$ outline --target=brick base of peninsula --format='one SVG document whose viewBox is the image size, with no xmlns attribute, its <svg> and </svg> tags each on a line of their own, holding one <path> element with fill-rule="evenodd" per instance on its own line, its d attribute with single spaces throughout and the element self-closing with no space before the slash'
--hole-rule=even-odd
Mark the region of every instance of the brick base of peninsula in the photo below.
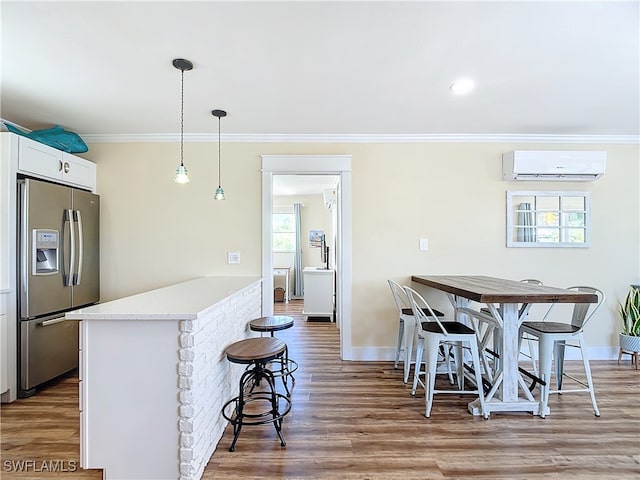
<svg viewBox="0 0 640 480">
<path fill-rule="evenodd" d="M 205 467 L 222 435 L 227 423 L 220 413 L 225 401 L 236 393 L 241 370 L 231 368 L 224 355 L 225 348 L 233 342 L 252 336 L 247 323 L 261 314 L 262 280 L 257 277 L 205 277 L 67 313 L 65 318 L 80 321 L 80 465 L 86 469 L 103 469 L 105 480 L 168 479 L 191 480 L 201 478 Z"/>
</svg>

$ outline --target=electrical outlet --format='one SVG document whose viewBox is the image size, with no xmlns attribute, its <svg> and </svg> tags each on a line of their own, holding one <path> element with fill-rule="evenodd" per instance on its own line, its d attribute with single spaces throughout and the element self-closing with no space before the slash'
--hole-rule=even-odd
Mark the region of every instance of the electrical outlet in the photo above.
<svg viewBox="0 0 640 480">
<path fill-rule="evenodd" d="M 422 251 L 428 251 L 428 239 L 426 238 L 420 238 L 419 243 L 419 250 Z"/>
<path fill-rule="evenodd" d="M 240 253 L 238 252 L 228 252 L 228 264 L 239 264 L 240 262 Z"/>
</svg>

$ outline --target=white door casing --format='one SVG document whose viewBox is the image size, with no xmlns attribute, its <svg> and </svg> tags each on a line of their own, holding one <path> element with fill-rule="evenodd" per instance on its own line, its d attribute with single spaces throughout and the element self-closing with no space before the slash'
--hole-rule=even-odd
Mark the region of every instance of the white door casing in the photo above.
<svg viewBox="0 0 640 480">
<path fill-rule="evenodd" d="M 272 232 L 273 175 L 293 175 L 297 174 L 322 175 L 336 175 L 340 177 L 337 203 L 338 215 L 337 241 L 339 245 L 337 249 L 337 258 L 336 325 L 340 327 L 341 359 L 346 360 L 353 360 L 351 337 L 351 316 L 352 312 L 351 297 L 352 272 L 351 223 L 351 155 L 261 155 L 262 163 L 262 241 L 263 315 L 273 315 Z"/>
</svg>

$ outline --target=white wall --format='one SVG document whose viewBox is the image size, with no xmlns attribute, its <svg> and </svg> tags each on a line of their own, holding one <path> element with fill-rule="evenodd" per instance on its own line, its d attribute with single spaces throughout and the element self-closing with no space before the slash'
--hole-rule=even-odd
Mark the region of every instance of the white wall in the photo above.
<svg viewBox="0 0 640 480">
<path fill-rule="evenodd" d="M 216 145 L 201 143 L 185 144 L 185 163 L 193 180 L 188 185 L 175 185 L 171 179 L 180 157 L 178 144 L 92 144 L 86 157 L 98 162 L 98 191 L 102 196 L 102 263 L 103 301 L 202 275 L 260 275 L 261 229 L 260 154 L 352 154 L 353 299 L 352 344 L 360 358 L 375 358 L 392 350 L 396 336 L 396 317 L 386 281 L 389 277 L 406 284 L 412 274 L 483 274 L 515 279 L 534 277 L 553 287 L 585 283 L 602 288 L 609 298 L 588 329 L 587 339 L 599 352 L 609 355 L 616 350 L 619 322 L 615 312 L 617 301 L 624 296 L 630 283 L 640 282 L 639 145 L 570 145 L 467 143 L 389 144 L 320 144 L 230 143 L 225 145 L 222 166 L 226 201 L 216 203 L 212 198 L 217 171 L 211 157 Z M 592 212 L 591 248 L 585 249 L 506 249 L 505 226 L 506 190 L 585 190 L 591 192 Z M 595 183 L 502 182 L 501 177 L 501 153 L 516 149 L 608 150 L 607 174 Z M 240 265 L 226 265 L 227 251 L 241 251 Z M 419 252 L 418 238 L 429 238 L 429 252 Z M 433 299 L 439 308 L 449 308 L 442 295 Z"/>
</svg>

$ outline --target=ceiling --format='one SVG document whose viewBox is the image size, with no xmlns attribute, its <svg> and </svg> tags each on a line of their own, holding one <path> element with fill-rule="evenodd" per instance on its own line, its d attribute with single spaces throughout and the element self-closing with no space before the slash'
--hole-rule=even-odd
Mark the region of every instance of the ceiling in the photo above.
<svg viewBox="0 0 640 480">
<path fill-rule="evenodd" d="M 123 2 L 38 2 L 1 1 L 1 117 L 32 130 L 58 125 L 87 136 L 178 135 L 180 131 L 180 71 L 171 66 L 173 58 L 191 59 L 195 69 L 185 72 L 184 133 L 195 140 L 217 138 L 217 120 L 210 113 L 213 108 L 228 111 L 221 125 L 224 141 L 243 137 L 264 140 L 339 138 L 418 138 L 441 135 L 522 135 L 637 136 L 640 130 L 639 1 L 607 2 L 213 2 Z M 473 77 L 477 88 L 468 95 L 453 95 L 448 86 L 458 77 Z"/>
</svg>

